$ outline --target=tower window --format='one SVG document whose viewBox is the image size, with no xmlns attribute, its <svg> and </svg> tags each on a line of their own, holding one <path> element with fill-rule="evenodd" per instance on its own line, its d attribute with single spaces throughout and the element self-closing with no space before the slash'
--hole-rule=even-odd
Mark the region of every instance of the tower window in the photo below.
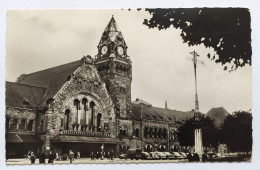
<svg viewBox="0 0 260 170">
<path fill-rule="evenodd" d="M 33 129 L 33 122 L 35 121 L 31 120 L 30 119 L 27 129 L 28 131 L 32 131 Z"/>
</svg>

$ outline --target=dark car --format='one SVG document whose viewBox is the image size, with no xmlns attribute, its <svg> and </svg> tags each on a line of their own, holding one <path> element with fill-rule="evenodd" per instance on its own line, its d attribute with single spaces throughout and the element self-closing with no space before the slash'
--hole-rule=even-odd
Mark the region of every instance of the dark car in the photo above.
<svg viewBox="0 0 260 170">
<path fill-rule="evenodd" d="M 142 159 L 141 151 L 142 153 L 141 149 L 129 149 L 128 151 L 127 149 L 126 155 L 127 153 L 127 158 L 132 159 L 130 160 L 137 159 L 135 160 L 141 159 Z"/>
</svg>

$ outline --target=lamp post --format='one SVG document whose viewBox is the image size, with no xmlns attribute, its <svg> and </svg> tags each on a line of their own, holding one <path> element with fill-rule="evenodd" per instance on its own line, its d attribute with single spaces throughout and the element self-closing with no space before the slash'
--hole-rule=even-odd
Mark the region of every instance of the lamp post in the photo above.
<svg viewBox="0 0 260 170">
<path fill-rule="evenodd" d="M 200 60 L 196 59 L 200 56 L 195 51 L 190 52 L 190 54 L 194 57 L 188 59 L 192 61 L 194 66 L 195 84 L 195 108 L 194 117 L 196 124 L 199 120 L 200 122 L 200 117 L 199 104 L 198 100 L 197 85 L 197 72 L 196 74 L 197 63 L 204 65 L 204 62 Z M 195 153 L 202 154 L 202 135 L 201 128 L 197 127 L 196 126 L 195 132 L 194 130 L 195 140 Z M 197 123 L 196 125 L 197 126 Z"/>
</svg>

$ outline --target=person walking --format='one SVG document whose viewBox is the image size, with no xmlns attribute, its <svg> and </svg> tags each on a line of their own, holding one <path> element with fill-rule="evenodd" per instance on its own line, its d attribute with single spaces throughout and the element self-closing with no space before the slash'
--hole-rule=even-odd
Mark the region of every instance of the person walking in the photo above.
<svg viewBox="0 0 260 170">
<path fill-rule="evenodd" d="M 114 161 L 114 152 L 115 151 L 111 150 L 110 157 L 111 161 Z"/>
<path fill-rule="evenodd" d="M 192 155 L 189 151 L 189 154 L 187 156 L 188 161 L 191 162 L 192 162 Z"/>
<path fill-rule="evenodd" d="M 36 157 L 35 156 L 33 152 L 31 152 L 31 154 L 30 158 L 31 164 L 35 164 Z"/>
<path fill-rule="evenodd" d="M 206 156 L 205 152 L 203 152 L 202 157 L 202 161 L 205 162 L 207 161 L 207 154 Z"/>
<path fill-rule="evenodd" d="M 96 155 L 96 160 L 100 159 L 99 158 L 99 152 L 97 152 Z"/>
<path fill-rule="evenodd" d="M 51 152 L 53 151 L 50 151 L 48 163 L 53 164 L 54 158 L 55 160 L 55 155 Z"/>
<path fill-rule="evenodd" d="M 94 157 L 94 152 L 91 152 L 90 156 L 92 161 L 93 159 L 94 161 L 95 155 Z"/>
<path fill-rule="evenodd" d="M 44 152 L 42 152 L 39 158 L 39 163 L 42 164 L 40 163 L 45 163 L 46 156 Z"/>
<path fill-rule="evenodd" d="M 74 159 L 74 154 L 70 149 L 69 154 L 69 155 L 70 162 L 71 164 Z"/>
</svg>

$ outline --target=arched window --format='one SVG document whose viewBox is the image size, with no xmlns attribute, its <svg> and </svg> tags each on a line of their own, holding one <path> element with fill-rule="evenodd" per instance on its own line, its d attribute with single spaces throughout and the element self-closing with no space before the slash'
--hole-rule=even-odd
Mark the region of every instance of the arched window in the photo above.
<svg viewBox="0 0 260 170">
<path fill-rule="evenodd" d="M 101 122 L 102 114 L 100 113 L 98 113 L 97 118 L 97 131 L 100 132 L 101 130 Z"/>
<path fill-rule="evenodd" d="M 91 118 L 90 127 L 91 125 L 93 129 L 94 123 L 94 118 L 95 114 L 94 111 L 95 113 L 94 106 L 95 108 L 95 104 L 92 100 L 90 103 L 91 114 Z"/>
<path fill-rule="evenodd" d="M 83 109 L 84 111 L 82 116 L 83 126 L 82 124 L 81 128 L 84 129 L 86 128 L 88 119 L 87 120 L 88 116 L 87 117 L 88 103 L 87 105 L 88 101 L 86 98 L 83 98 L 82 101 Z"/>
<path fill-rule="evenodd" d="M 9 130 L 10 118 L 8 116 L 6 119 L 6 130 Z"/>
<path fill-rule="evenodd" d="M 148 129 L 149 128 L 145 127 L 144 132 L 144 137 L 148 137 Z"/>
<path fill-rule="evenodd" d="M 139 138 L 139 130 L 138 127 L 135 131 L 135 137 Z"/>
<path fill-rule="evenodd" d="M 26 119 L 22 119 L 21 122 L 19 129 L 23 131 L 25 130 Z"/>
<path fill-rule="evenodd" d="M 40 131 L 43 131 L 44 126 L 44 122 L 42 118 L 40 126 Z"/>
<path fill-rule="evenodd" d="M 157 138 L 158 136 L 157 128 L 155 128 L 154 131 L 154 138 Z"/>
<path fill-rule="evenodd" d="M 66 109 L 65 112 L 65 130 L 69 130 L 70 114 L 70 110 L 68 109 Z"/>
<path fill-rule="evenodd" d="M 158 137 L 161 138 L 162 138 L 162 129 L 160 128 L 159 130 Z"/>
<path fill-rule="evenodd" d="M 78 119 L 80 107 L 80 103 L 78 99 L 75 99 L 74 101 L 74 105 L 76 108 L 76 113 L 74 119 L 75 117 L 75 121 L 74 124 L 79 124 Z M 79 127 L 77 126 L 76 126 L 77 128 Z"/>
<path fill-rule="evenodd" d="M 153 137 L 153 129 L 151 127 L 149 130 L 149 137 Z"/>
<path fill-rule="evenodd" d="M 167 130 L 165 128 L 163 131 L 163 138 L 167 138 Z"/>
<path fill-rule="evenodd" d="M 126 126 L 122 126 L 120 129 L 120 131 L 119 135 L 123 136 L 127 136 L 128 132 L 127 131 L 127 127 Z"/>
</svg>

